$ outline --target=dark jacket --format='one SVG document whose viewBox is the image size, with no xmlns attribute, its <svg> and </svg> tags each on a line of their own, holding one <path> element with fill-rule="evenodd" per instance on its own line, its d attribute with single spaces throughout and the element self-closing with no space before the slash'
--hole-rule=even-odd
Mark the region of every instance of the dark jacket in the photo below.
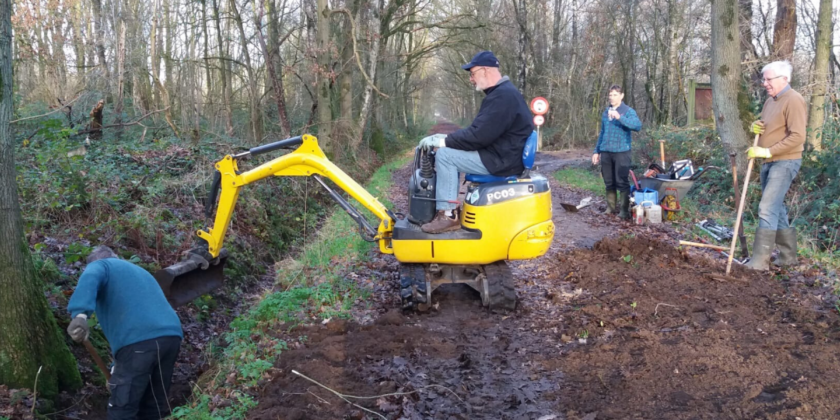
<svg viewBox="0 0 840 420">
<path fill-rule="evenodd" d="M 491 174 L 497 176 L 519 175 L 523 172 L 522 153 L 527 139 L 533 131 L 533 117 L 523 97 L 516 87 L 505 76 L 500 83 L 484 91 L 487 96 L 483 100 L 477 115 L 469 127 L 450 133 L 445 140 L 445 145 L 454 149 L 478 152 L 482 162 Z"/>
</svg>

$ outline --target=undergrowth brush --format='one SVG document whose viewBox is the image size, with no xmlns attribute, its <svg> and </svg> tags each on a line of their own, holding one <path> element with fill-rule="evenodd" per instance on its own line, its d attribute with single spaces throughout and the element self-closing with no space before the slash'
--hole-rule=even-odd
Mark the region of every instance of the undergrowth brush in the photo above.
<svg viewBox="0 0 840 420">
<path fill-rule="evenodd" d="M 786 200 L 792 224 L 798 229 L 800 253 L 816 262 L 832 269 L 839 267 L 840 229 L 840 126 L 836 121 L 826 123 L 822 137 L 822 151 L 816 151 L 807 146 L 803 158 L 802 167 L 788 193 Z M 708 172 L 696 182 L 692 190 L 681 204 L 683 208 L 682 220 L 691 221 L 712 218 L 720 223 L 733 227 L 738 205 L 735 201 L 729 158 L 714 128 L 710 126 L 690 128 L 661 127 L 646 131 L 634 143 L 634 160 L 640 168 L 645 168 L 652 162 L 659 162 L 659 140 L 665 140 L 667 160 L 691 159 L 696 167 L 714 166 L 721 169 Z M 758 206 L 761 196 L 759 173 L 761 165 L 760 161 L 755 165 L 748 191 L 748 204 L 744 211 L 744 226 L 750 234 L 758 224 Z M 743 184 L 743 174 L 739 174 L 739 191 Z"/>
</svg>

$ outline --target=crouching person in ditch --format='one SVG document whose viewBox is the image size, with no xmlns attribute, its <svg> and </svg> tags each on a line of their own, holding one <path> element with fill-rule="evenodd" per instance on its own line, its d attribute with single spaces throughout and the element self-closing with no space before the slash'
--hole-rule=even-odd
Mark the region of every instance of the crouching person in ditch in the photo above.
<svg viewBox="0 0 840 420">
<path fill-rule="evenodd" d="M 797 263 L 797 244 L 796 229 L 789 224 L 788 214 L 784 201 L 787 192 L 800 169 L 804 148 L 807 120 L 806 103 L 802 96 L 789 85 L 793 66 L 786 61 L 777 61 L 767 65 L 762 69 L 763 77 L 762 83 L 768 94 L 761 113 L 761 120 L 755 121 L 750 128 L 752 132 L 760 135 L 758 146 L 749 148 L 747 154 L 750 159 L 759 158 L 764 159 L 760 173 L 760 178 L 762 193 L 759 205 L 759 225 L 755 235 L 752 259 L 746 266 L 756 270 L 768 270 L 772 251 L 777 246 L 781 252 L 776 263 L 783 266 Z"/>
<path fill-rule="evenodd" d="M 89 337 L 88 318 L 94 311 L 113 352 L 115 363 L 109 383 L 111 394 L 108 404 L 108 420 L 139 419 L 161 419 L 169 415 L 168 394 L 174 367 L 183 337 L 182 329 L 178 316 L 169 304 L 153 276 L 140 267 L 121 259 L 107 246 L 98 246 L 87 259 L 88 263 L 68 304 L 72 320 L 67 330 L 73 341 L 82 342 Z"/>
</svg>

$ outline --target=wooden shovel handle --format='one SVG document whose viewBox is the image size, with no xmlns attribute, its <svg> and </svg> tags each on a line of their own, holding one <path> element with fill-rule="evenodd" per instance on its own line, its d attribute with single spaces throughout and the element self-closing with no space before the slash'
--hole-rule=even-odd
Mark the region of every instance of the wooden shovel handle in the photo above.
<svg viewBox="0 0 840 420">
<path fill-rule="evenodd" d="M 726 269 L 726 275 L 728 276 L 731 270 L 732 263 L 737 240 L 738 240 L 738 233 L 741 226 L 741 222 L 747 194 L 750 177 L 754 163 L 754 159 L 749 159 L 748 166 L 744 176 L 744 184 L 740 199 L 739 205 L 734 228 L 735 235 L 733 235 L 729 251 Z M 759 138 L 760 134 L 756 134 L 754 139 L 753 148 L 758 145 Z"/>
<path fill-rule="evenodd" d="M 110 372 L 102 359 L 96 351 L 96 350 L 87 338 L 83 343 L 85 347 L 96 364 L 105 376 L 106 380 L 110 381 L 110 376 L 111 378 Z"/>
<path fill-rule="evenodd" d="M 665 162 L 665 155 L 664 146 L 665 140 L 659 140 L 660 144 L 660 153 L 662 165 L 663 170 L 665 170 L 666 163 Z"/>
<path fill-rule="evenodd" d="M 726 251 L 727 247 L 710 244 L 700 243 L 681 240 L 679 242 L 680 245 L 696 247 L 703 248 L 708 248 L 717 250 Z"/>
</svg>

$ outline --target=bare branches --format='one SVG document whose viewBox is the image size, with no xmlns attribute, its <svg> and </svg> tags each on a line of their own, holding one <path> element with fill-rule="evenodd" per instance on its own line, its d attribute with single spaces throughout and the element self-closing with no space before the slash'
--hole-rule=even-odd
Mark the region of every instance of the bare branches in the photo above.
<svg viewBox="0 0 840 420">
<path fill-rule="evenodd" d="M 368 85 L 380 95 L 384 98 L 388 98 L 389 96 L 380 91 L 364 70 L 357 48 L 356 37 L 356 33 L 354 21 L 352 14 L 347 10 L 343 8 L 330 10 L 330 14 L 339 13 L 345 14 L 351 27 L 351 35 L 354 54 L 358 68 Z"/>
</svg>

